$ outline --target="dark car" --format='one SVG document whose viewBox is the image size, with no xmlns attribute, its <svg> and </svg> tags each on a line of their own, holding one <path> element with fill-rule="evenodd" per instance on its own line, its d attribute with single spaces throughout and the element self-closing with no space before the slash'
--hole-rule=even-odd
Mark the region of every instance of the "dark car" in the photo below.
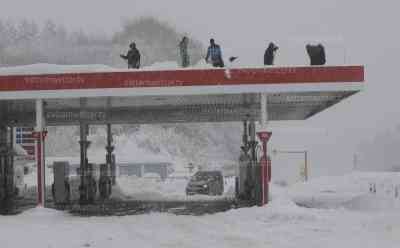
<svg viewBox="0 0 400 248">
<path fill-rule="evenodd" d="M 214 195 L 222 195 L 224 191 L 224 182 L 222 173 L 219 171 L 199 171 L 194 174 L 191 178 L 186 188 L 186 194 L 189 195 L 199 194 Z"/>
</svg>

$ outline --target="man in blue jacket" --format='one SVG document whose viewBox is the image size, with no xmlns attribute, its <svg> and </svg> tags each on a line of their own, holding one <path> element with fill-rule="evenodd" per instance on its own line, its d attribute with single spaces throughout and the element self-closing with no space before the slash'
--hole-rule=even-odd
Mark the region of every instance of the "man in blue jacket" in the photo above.
<svg viewBox="0 0 400 248">
<path fill-rule="evenodd" d="M 224 62 L 223 62 L 221 49 L 219 45 L 215 43 L 214 39 L 210 39 L 210 46 L 209 46 L 207 51 L 207 55 L 205 59 L 207 63 L 213 63 L 211 64 L 215 67 L 224 67 Z"/>
</svg>

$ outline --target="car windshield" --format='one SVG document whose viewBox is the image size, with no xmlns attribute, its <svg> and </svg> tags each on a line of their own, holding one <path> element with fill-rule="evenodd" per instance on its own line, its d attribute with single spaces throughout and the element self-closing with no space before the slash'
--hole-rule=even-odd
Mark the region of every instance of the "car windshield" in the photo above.
<svg viewBox="0 0 400 248">
<path fill-rule="evenodd" d="M 196 181 L 200 181 L 212 179 L 213 180 L 217 179 L 219 176 L 220 175 L 219 172 L 198 172 L 193 176 L 193 180 Z"/>
</svg>

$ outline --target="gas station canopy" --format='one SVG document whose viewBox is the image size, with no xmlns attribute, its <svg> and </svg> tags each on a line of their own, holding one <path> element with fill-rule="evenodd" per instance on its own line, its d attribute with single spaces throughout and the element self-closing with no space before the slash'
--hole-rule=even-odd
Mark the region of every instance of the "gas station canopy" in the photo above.
<svg viewBox="0 0 400 248">
<path fill-rule="evenodd" d="M 247 118 L 260 119 L 260 93 L 267 93 L 267 105 L 268 119 L 273 121 L 288 120 L 304 120 L 354 94 L 360 91 L 364 84 L 364 66 L 309 66 L 307 67 L 277 67 L 230 69 L 192 69 L 147 71 L 143 70 L 45 74 L 17 75 L 0 75 L 0 118 L 7 124 L 22 126 L 35 126 L 35 99 L 43 99 L 45 122 L 47 126 L 64 125 L 73 125 L 81 123 L 96 124 L 115 124 L 130 123 L 134 124 L 157 123 L 241 121 Z"/>
</svg>

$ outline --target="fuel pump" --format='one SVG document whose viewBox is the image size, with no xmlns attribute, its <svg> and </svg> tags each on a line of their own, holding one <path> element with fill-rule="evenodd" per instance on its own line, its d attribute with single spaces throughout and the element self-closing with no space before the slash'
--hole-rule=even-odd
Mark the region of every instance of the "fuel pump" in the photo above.
<svg viewBox="0 0 400 248">
<path fill-rule="evenodd" d="M 101 163 L 100 168 L 99 191 L 101 200 L 104 200 L 109 198 L 112 192 L 112 185 L 115 185 L 116 181 L 116 175 L 115 170 L 116 172 L 115 161 L 115 157 L 113 153 L 114 149 L 114 146 L 112 146 L 112 139 L 111 124 L 107 124 L 107 141 L 106 152 L 107 150 L 106 159 L 106 164 L 102 164 Z"/>
<path fill-rule="evenodd" d="M 86 195 L 87 193 L 87 199 L 89 204 L 93 204 L 95 200 L 97 192 L 97 185 L 96 180 L 94 176 L 94 167 L 95 165 L 91 163 L 88 163 L 87 166 L 87 174 L 86 178 L 87 186 L 87 190 Z"/>
<path fill-rule="evenodd" d="M 110 169 L 108 165 L 109 164 L 101 164 L 100 166 L 100 170 L 99 189 L 99 194 L 101 199 L 104 200 L 109 198 L 112 192 L 112 182 L 110 174 Z"/>
<path fill-rule="evenodd" d="M 258 137 L 261 142 L 261 146 L 256 138 L 256 128 L 254 120 L 245 120 L 243 123 L 243 133 L 241 150 L 241 154 L 239 158 L 239 171 L 236 183 L 236 197 L 239 201 L 243 201 L 247 204 L 256 205 L 265 205 L 268 201 L 268 183 L 270 182 L 271 172 L 271 163 L 269 158 L 267 155 L 267 150 L 266 145 L 271 135 L 271 132 L 259 132 Z M 262 150 L 260 156 L 258 156 L 261 148 Z"/>
<path fill-rule="evenodd" d="M 90 204 L 94 203 L 95 196 L 97 191 L 96 181 L 93 174 L 93 165 L 88 163 L 87 151 L 91 142 L 87 140 L 88 130 L 88 125 L 84 123 L 80 123 L 80 151 L 81 155 L 80 164 L 80 184 L 79 188 L 80 198 L 80 204 Z"/>
<path fill-rule="evenodd" d="M 260 187 L 259 188 L 260 180 L 259 176 L 261 171 L 257 160 L 257 147 L 258 143 L 256 139 L 256 128 L 255 121 L 251 120 L 249 124 L 249 135 L 250 139 L 249 143 L 250 149 L 250 163 L 249 172 L 250 176 L 248 178 L 249 183 L 248 184 L 249 189 L 248 190 L 250 193 L 250 201 L 254 204 L 258 202 Z"/>
<path fill-rule="evenodd" d="M 239 176 L 236 185 L 236 195 L 239 200 L 244 200 L 250 202 L 254 202 L 256 196 L 255 191 L 257 177 L 256 176 L 257 174 L 255 170 L 257 163 L 257 155 L 256 151 L 258 142 L 256 141 L 255 126 L 255 122 L 247 119 L 243 121 L 243 135 L 242 139 L 241 154 L 239 158 Z"/>
<path fill-rule="evenodd" d="M 68 162 L 64 162 L 60 161 L 58 162 L 54 162 L 53 165 L 53 170 L 54 182 L 52 185 L 52 194 L 54 202 L 57 205 L 65 205 L 70 203 L 70 193 L 69 172 L 69 167 L 70 167 Z"/>
</svg>

